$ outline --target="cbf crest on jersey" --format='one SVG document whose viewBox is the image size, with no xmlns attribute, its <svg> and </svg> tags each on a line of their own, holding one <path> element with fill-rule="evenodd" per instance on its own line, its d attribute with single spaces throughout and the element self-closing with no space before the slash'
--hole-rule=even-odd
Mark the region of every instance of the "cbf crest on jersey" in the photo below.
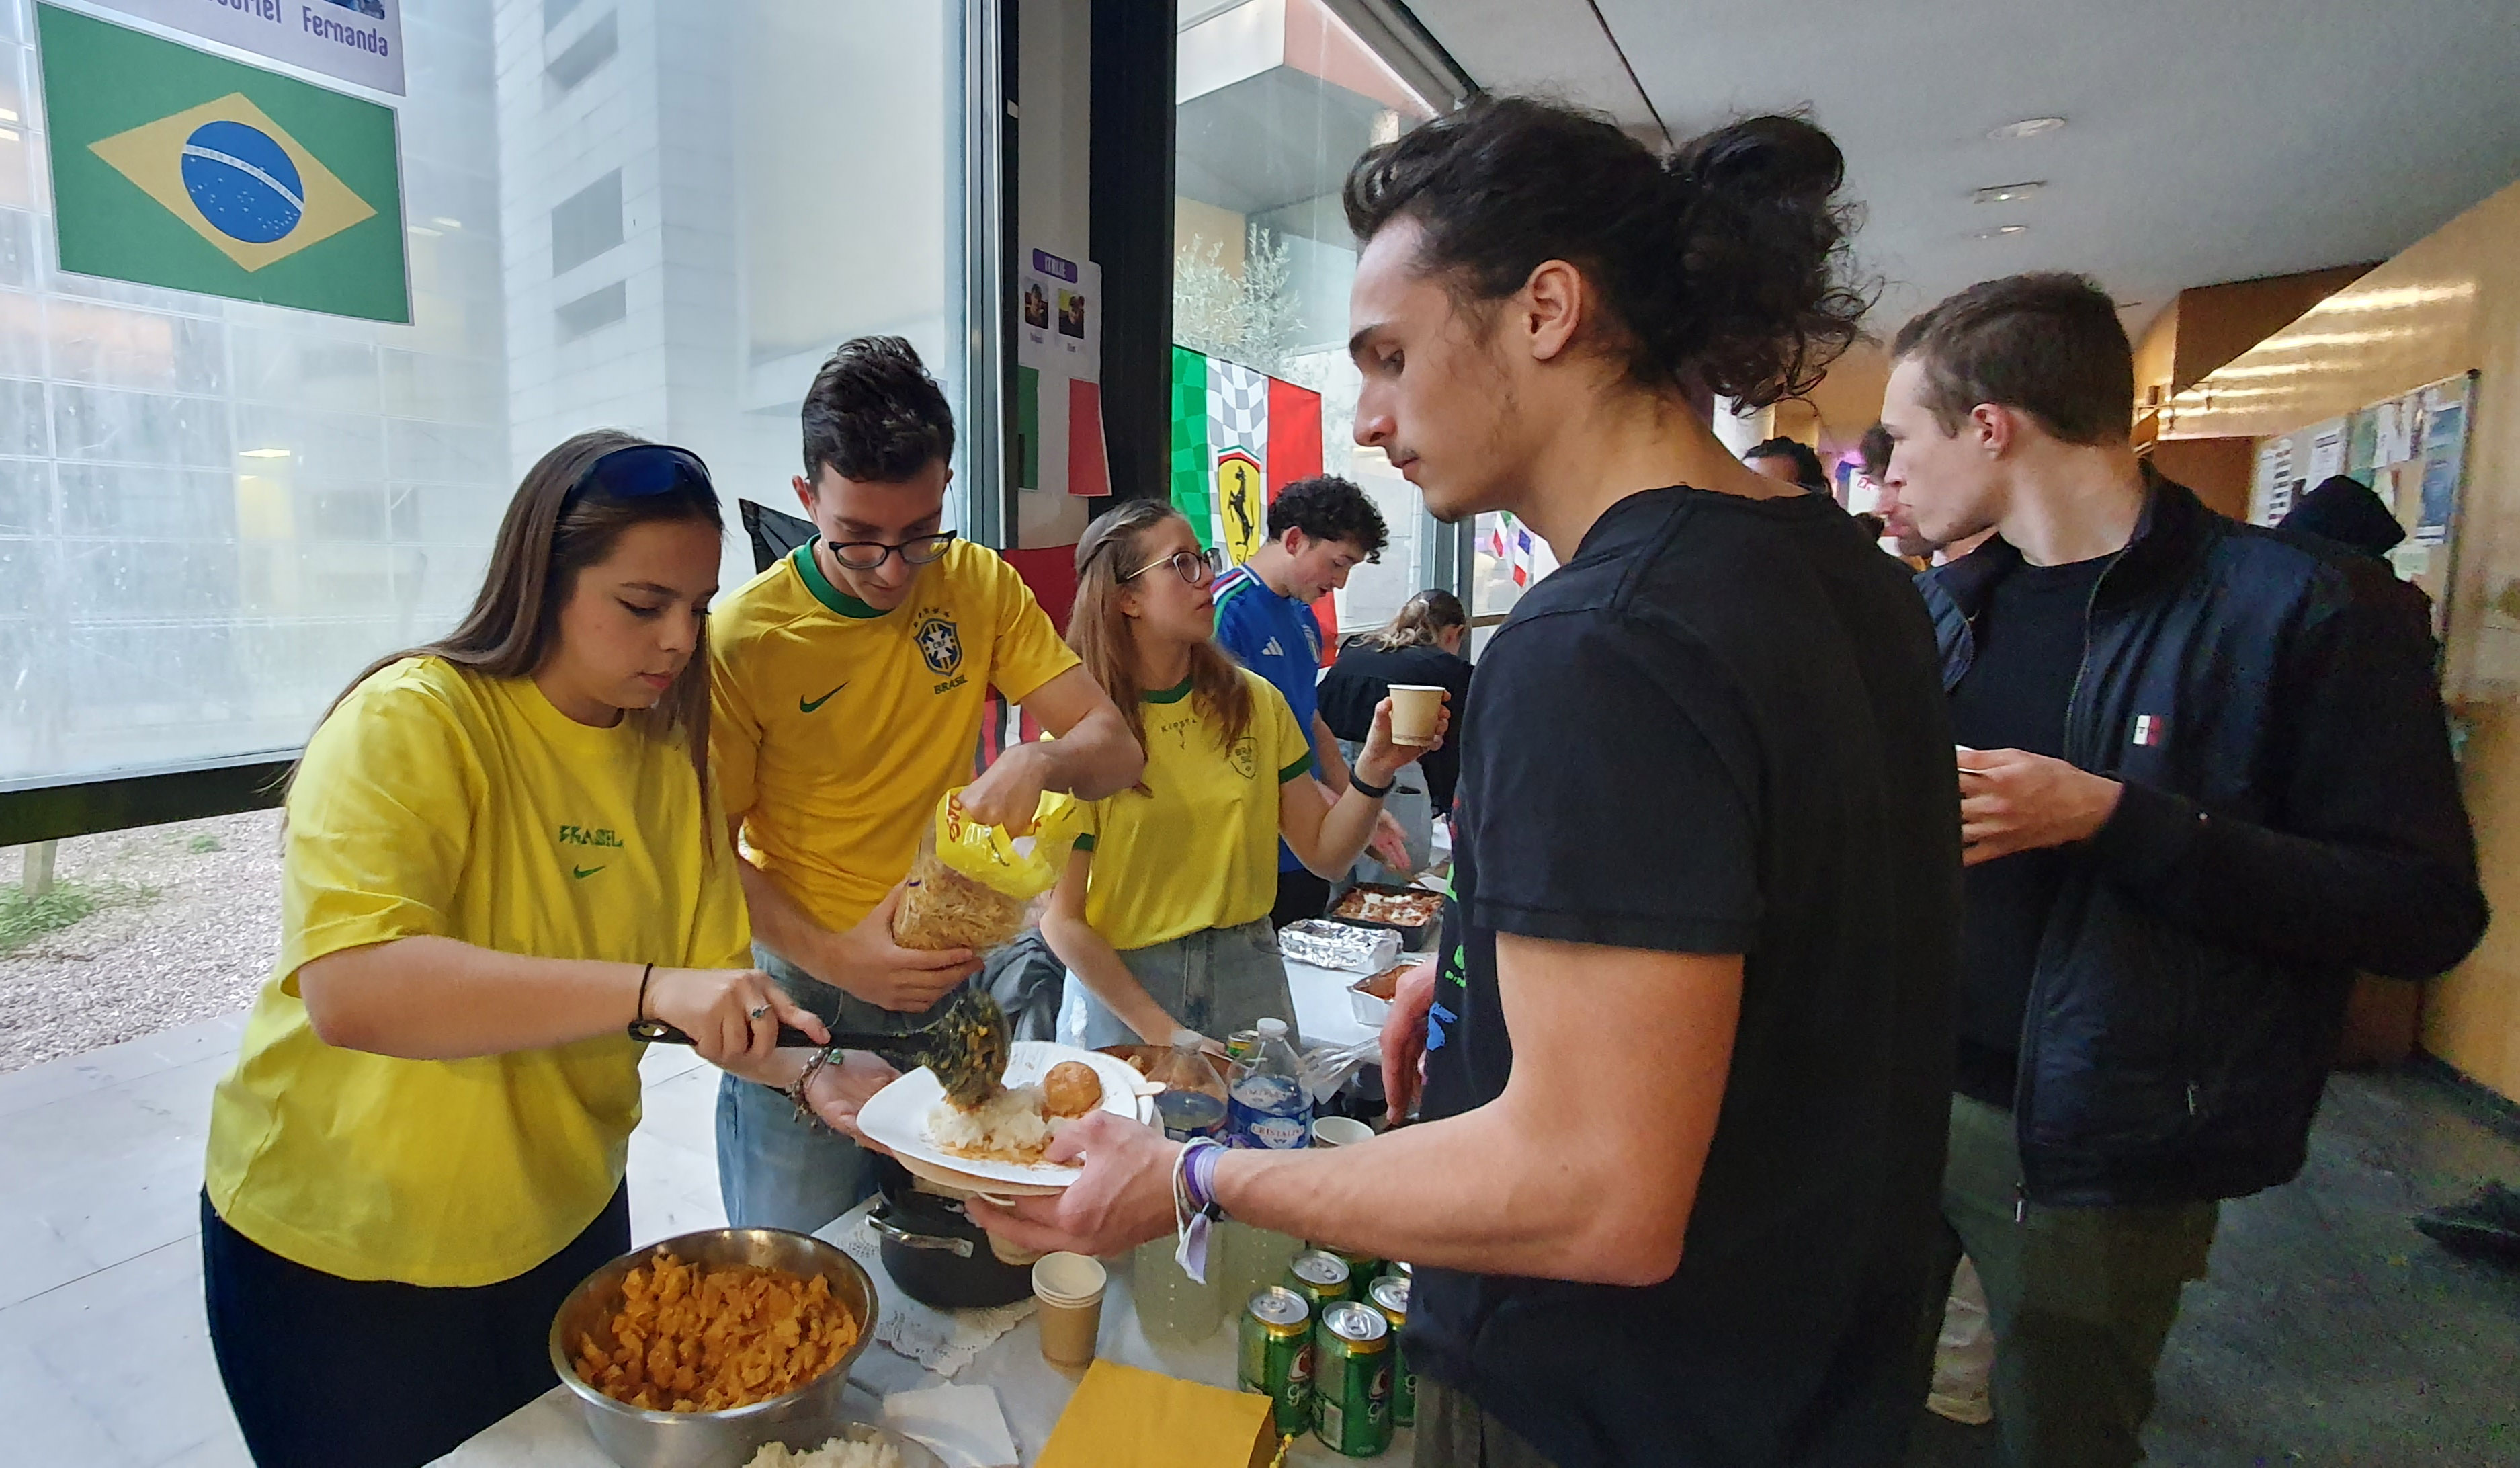
<svg viewBox="0 0 2520 1468">
<path fill-rule="evenodd" d="M 951 616 L 941 611 L 922 612 L 915 625 L 914 638 L 926 666 L 937 675 L 951 674 L 960 667 L 964 655 L 957 625 Z"/>
</svg>

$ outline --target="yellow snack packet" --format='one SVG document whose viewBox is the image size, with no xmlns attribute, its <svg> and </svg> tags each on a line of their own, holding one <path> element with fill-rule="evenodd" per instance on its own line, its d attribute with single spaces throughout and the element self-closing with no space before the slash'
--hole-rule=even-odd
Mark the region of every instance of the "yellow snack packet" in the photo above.
<svg viewBox="0 0 2520 1468">
<path fill-rule="evenodd" d="M 961 805 L 962 787 L 941 799 L 935 815 L 934 848 L 938 859 L 956 872 L 1025 902 L 1055 887 L 1087 815 L 1086 806 L 1067 794 L 1045 792 L 1040 798 L 1029 831 L 1020 834 L 973 821 Z"/>
<path fill-rule="evenodd" d="M 1056 885 L 1088 814 L 1086 805 L 1063 794 L 1044 793 L 1029 831 L 1020 835 L 974 821 L 962 807 L 959 787 L 943 797 L 912 869 L 908 888 L 893 923 L 893 939 L 904 947 L 932 951 L 965 948 L 983 954 L 1011 940 L 1024 930 L 1027 903 Z"/>
</svg>

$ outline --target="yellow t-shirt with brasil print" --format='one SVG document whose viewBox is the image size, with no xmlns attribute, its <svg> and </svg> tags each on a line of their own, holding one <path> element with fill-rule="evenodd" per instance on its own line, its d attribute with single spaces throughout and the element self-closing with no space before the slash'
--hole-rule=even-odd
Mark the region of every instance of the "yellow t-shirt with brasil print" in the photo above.
<svg viewBox="0 0 2520 1468">
<path fill-rule="evenodd" d="M 993 551 L 957 539 L 943 558 L 923 568 L 909 599 L 889 613 L 878 612 L 832 586 L 807 545 L 757 575 L 711 612 L 713 685 L 712 770 L 727 809 L 744 813 L 744 838 L 762 870 L 825 928 L 854 926 L 909 872 L 922 830 L 944 792 L 971 779 L 988 686 L 1018 703 L 1078 662 L 1016 572 Z"/>
<path fill-rule="evenodd" d="M 294 979 L 303 964 L 333 952 L 428 934 L 513 954 L 696 967 L 749 967 L 747 916 L 724 819 L 704 814 L 686 750 L 629 725 L 590 728 L 561 714 L 530 680 L 486 678 L 434 659 L 404 660 L 365 679 L 311 737 L 286 805 L 281 956 L 252 1012 L 236 1068 L 214 1092 L 206 1168 L 207 1194 L 225 1220 L 258 1245 L 305 1266 L 344 1278 L 444 1287 L 493 1284 L 538 1265 L 575 1238 L 607 1206 L 625 1173 L 627 1140 L 640 1116 L 640 1044 L 620 1032 L 553 1047 L 453 1061 L 410 1061 L 327 1045 L 312 1030 Z"/>
<path fill-rule="evenodd" d="M 1122 952 L 1162 943 L 1205 929 L 1237 926 L 1266 917 L 1276 902 L 1281 785 L 1311 771 L 1314 753 L 1282 693 L 1259 674 L 1238 667 L 1253 694 L 1251 727 L 1228 750 L 1218 728 L 1199 710 L 1189 685 L 1145 696 L 1144 717 L 1148 759 L 1141 791 L 1125 791 L 1093 804 L 1092 833 L 1078 843 L 1094 851 L 1086 908 L 1088 924 Z"/>
</svg>

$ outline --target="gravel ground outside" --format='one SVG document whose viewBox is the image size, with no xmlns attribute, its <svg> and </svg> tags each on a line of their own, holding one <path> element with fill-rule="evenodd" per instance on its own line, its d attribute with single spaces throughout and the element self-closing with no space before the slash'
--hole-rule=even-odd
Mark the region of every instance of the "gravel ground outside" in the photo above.
<svg viewBox="0 0 2520 1468">
<path fill-rule="evenodd" d="M 57 848 L 56 878 L 105 886 L 120 895 L 102 899 L 98 910 L 71 926 L 39 937 L 25 948 L 0 957 L 0 1074 L 248 1008 L 277 958 L 279 927 L 279 811 L 260 811 L 66 840 Z M 22 856 L 0 849 L 0 884 L 21 881 Z"/>
</svg>

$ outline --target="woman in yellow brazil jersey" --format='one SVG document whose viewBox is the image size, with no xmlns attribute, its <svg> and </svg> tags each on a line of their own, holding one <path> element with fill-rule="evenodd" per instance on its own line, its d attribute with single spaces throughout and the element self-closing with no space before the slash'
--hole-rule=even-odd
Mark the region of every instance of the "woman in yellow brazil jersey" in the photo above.
<svg viewBox="0 0 2520 1468">
<path fill-rule="evenodd" d="M 711 1061 L 750 1079 L 797 1089 L 827 1121 L 842 1126 L 890 1071 L 868 1055 L 809 1068 L 809 1051 L 776 1048 L 782 1020 L 820 1037 L 824 1028 L 749 964 L 746 913 L 726 825 L 708 793 L 706 605 L 716 588 L 722 532 L 718 499 L 698 458 L 609 431 L 573 436 L 533 466 L 507 511 L 474 607 L 444 640 L 381 661 L 355 681 L 310 737 L 287 797 L 282 954 L 253 1010 L 239 1059 L 214 1098 L 202 1214 L 210 1338 L 245 1439 L 260 1468 L 422 1464 L 551 1387 L 545 1335 L 566 1290 L 630 1244 L 624 1165 L 640 1103 L 638 1021 L 675 1026 Z"/>
<path fill-rule="evenodd" d="M 1393 776 L 1424 751 L 1394 746 L 1387 703 L 1378 711 L 1349 790 L 1329 806 L 1310 780 L 1311 745 L 1281 693 L 1264 678 L 1238 665 L 1212 641 L 1214 554 L 1200 548 L 1186 519 L 1160 502 L 1133 501 L 1091 525 L 1077 550 L 1079 584 L 1067 640 L 1131 722 L 1148 754 L 1142 785 L 1094 803 L 1093 825 L 1056 890 L 1042 932 L 1070 972 L 1059 1023 L 1060 1038 L 1087 1045 L 1164 1040 L 1184 1027 L 1217 1039 L 1272 1015 L 1294 1024 L 1291 996 L 1268 916 L 1276 899 L 1281 836 L 1308 869 L 1328 879 L 1346 871 L 1371 839 Z"/>
</svg>

